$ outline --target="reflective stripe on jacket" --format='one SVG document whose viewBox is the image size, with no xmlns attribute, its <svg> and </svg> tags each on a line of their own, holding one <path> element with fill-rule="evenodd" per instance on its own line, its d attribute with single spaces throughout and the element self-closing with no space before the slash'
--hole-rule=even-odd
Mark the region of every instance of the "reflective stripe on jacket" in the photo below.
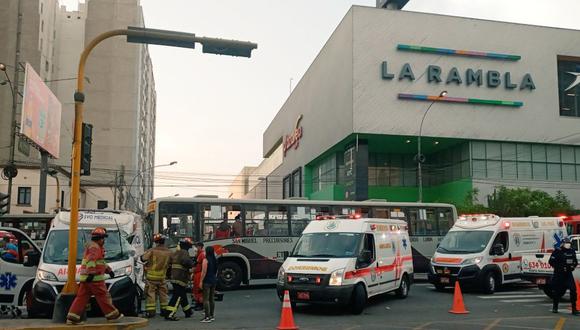
<svg viewBox="0 0 580 330">
<path fill-rule="evenodd" d="M 105 255 L 104 248 L 97 243 L 91 240 L 86 246 L 81 264 L 80 271 L 80 282 L 85 282 L 89 274 L 94 276 L 92 280 L 93 282 L 105 280 L 104 274 L 110 269 L 107 265 L 104 259 Z"/>
<path fill-rule="evenodd" d="M 146 277 L 148 280 L 161 281 L 165 279 L 168 267 L 170 266 L 171 252 L 167 247 L 163 246 L 157 246 L 151 249 L 150 249 L 142 256 L 142 260 L 147 263 L 147 268 Z"/>
<path fill-rule="evenodd" d="M 171 257 L 171 282 L 176 283 L 182 286 L 186 287 L 189 281 L 190 277 L 190 271 L 193 266 L 193 262 L 189 255 L 187 251 L 183 250 L 175 251 Z"/>
</svg>

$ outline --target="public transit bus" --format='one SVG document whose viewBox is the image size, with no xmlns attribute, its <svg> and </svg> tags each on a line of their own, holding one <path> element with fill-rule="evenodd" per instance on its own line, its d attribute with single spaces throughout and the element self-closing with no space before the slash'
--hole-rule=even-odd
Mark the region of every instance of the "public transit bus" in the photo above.
<svg viewBox="0 0 580 330">
<path fill-rule="evenodd" d="M 416 203 L 369 201 L 321 201 L 289 199 L 285 200 L 248 200 L 222 199 L 210 197 L 166 197 L 155 199 L 149 203 L 146 217 L 144 221 L 145 247 L 150 247 L 153 233 L 161 233 L 167 236 L 166 244 L 170 247 L 175 247 L 181 238 L 188 237 L 214 247 L 220 256 L 218 268 L 218 288 L 223 289 L 233 289 L 256 280 L 275 280 L 280 266 L 289 255 L 305 227 L 311 221 L 330 219 L 335 217 L 366 218 L 383 218 L 404 220 L 407 222 L 413 250 L 413 261 L 415 273 L 424 274 L 428 273 L 429 262 L 438 244 L 457 219 L 457 211 L 453 205 L 436 203 Z"/>
</svg>

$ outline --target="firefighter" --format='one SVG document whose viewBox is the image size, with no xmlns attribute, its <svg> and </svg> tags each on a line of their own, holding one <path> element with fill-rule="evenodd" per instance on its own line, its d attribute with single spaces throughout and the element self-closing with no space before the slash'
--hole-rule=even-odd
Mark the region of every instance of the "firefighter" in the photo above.
<svg viewBox="0 0 580 330">
<path fill-rule="evenodd" d="M 573 275 L 574 270 L 578 264 L 576 256 L 576 252 L 571 246 L 571 242 L 569 238 L 564 238 L 561 247 L 555 250 L 550 256 L 549 263 L 553 268 L 554 272 L 552 280 L 553 296 L 553 313 L 558 313 L 558 304 L 560 299 L 569 288 L 570 292 L 570 298 L 572 306 L 572 315 L 580 315 L 580 313 L 576 308 L 576 300 L 577 296 L 575 283 Z"/>
<path fill-rule="evenodd" d="M 189 255 L 189 250 L 192 246 L 192 240 L 188 238 L 185 238 L 179 241 L 179 249 L 174 252 L 171 257 L 171 282 L 173 285 L 173 295 L 167 308 L 169 313 L 166 317 L 167 320 L 172 320 L 177 321 L 176 313 L 180 304 L 181 305 L 186 318 L 190 318 L 193 313 L 191 306 L 189 304 L 187 296 L 186 289 L 191 277 L 190 272 L 194 264 L 192 259 Z"/>
<path fill-rule="evenodd" d="M 164 245 L 166 237 L 160 234 L 155 234 L 153 240 L 156 246 L 146 251 L 141 258 L 146 264 L 146 284 L 147 288 L 146 295 L 146 317 L 150 318 L 155 316 L 157 303 L 156 302 L 156 297 L 159 296 L 160 312 L 162 316 L 167 316 L 168 290 L 165 281 L 168 268 L 170 267 L 171 251 Z"/>
<path fill-rule="evenodd" d="M 193 280 L 193 286 L 192 290 L 194 303 L 194 310 L 200 311 L 203 310 L 203 292 L 200 288 L 202 267 L 202 263 L 205 258 L 204 246 L 202 242 L 195 243 L 196 249 L 196 259 Z"/>
<path fill-rule="evenodd" d="M 108 274 L 113 279 L 114 273 L 104 260 L 105 252 L 103 247 L 105 239 L 107 236 L 105 228 L 99 227 L 93 230 L 91 234 L 91 241 L 86 246 L 80 268 L 80 283 L 78 291 L 67 316 L 67 324 L 83 324 L 81 317 L 91 296 L 94 295 L 97 303 L 108 321 L 117 321 L 124 316 L 113 306 L 111 296 L 105 285 L 105 274 Z"/>
</svg>

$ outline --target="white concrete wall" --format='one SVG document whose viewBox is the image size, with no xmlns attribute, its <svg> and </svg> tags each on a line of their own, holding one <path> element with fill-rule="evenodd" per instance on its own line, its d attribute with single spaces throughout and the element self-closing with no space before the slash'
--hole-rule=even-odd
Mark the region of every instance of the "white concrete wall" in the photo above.
<svg viewBox="0 0 580 330">
<path fill-rule="evenodd" d="M 430 103 L 397 99 L 397 93 L 408 93 L 437 95 L 443 90 L 448 90 L 450 96 L 486 99 L 523 101 L 524 105 L 520 108 L 463 104 L 436 103 L 430 111 L 423 127 L 423 135 L 477 139 L 580 144 L 579 126 L 580 118 L 560 117 L 559 110 L 557 75 L 557 55 L 580 56 L 580 31 L 526 25 L 402 11 L 381 10 L 365 7 L 353 7 L 354 30 L 354 131 L 362 133 L 405 135 L 417 135 L 422 115 Z M 514 82 L 519 83 L 525 73 L 531 73 L 537 88 L 533 91 L 516 89 L 508 90 L 502 86 L 490 88 L 483 86 L 466 86 L 464 73 L 467 68 L 511 72 Z M 523 56 L 519 61 L 510 61 L 410 52 L 397 50 L 397 44 L 403 44 L 512 54 Z M 452 67 L 458 67 L 464 84 L 428 83 L 425 72 L 429 63 L 441 66 L 444 80 Z M 412 82 L 398 79 L 399 70 L 404 63 L 409 63 L 413 68 L 416 80 Z M 380 70 L 382 61 L 388 61 L 389 67 L 396 77 L 391 80 L 381 80 Z M 333 108 L 322 108 L 327 116 L 332 116 Z M 560 139 L 572 135 L 571 139 Z"/>
</svg>

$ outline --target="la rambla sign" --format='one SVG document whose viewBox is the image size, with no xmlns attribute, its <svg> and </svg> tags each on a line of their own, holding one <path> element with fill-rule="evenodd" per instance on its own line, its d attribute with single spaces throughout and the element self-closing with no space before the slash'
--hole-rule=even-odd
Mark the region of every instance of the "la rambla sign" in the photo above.
<svg viewBox="0 0 580 330">
<path fill-rule="evenodd" d="M 534 90 L 536 87 L 532 76 L 529 72 L 520 77 L 514 77 L 510 71 L 502 72 L 495 70 L 488 70 L 468 68 L 459 68 L 455 67 L 445 70 L 436 65 L 429 65 L 425 68 L 415 68 L 409 63 L 404 63 L 401 67 L 394 70 L 390 67 L 387 61 L 383 61 L 381 65 L 381 71 L 382 79 L 387 80 L 397 79 L 400 81 L 416 81 L 416 72 L 420 75 L 425 73 L 428 83 L 440 83 L 473 86 L 480 87 L 484 85 L 489 88 L 496 88 L 502 86 L 506 89 Z"/>
</svg>

